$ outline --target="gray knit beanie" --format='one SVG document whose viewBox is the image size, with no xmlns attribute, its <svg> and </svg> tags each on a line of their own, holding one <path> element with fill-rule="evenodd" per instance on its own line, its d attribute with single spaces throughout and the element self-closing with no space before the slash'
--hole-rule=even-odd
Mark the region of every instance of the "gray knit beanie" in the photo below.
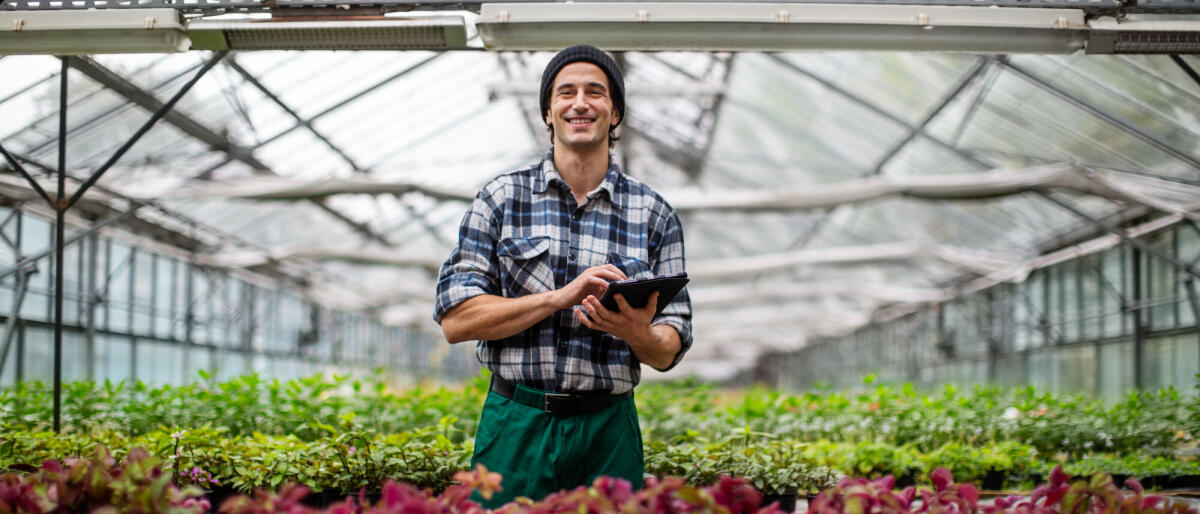
<svg viewBox="0 0 1200 514">
<path fill-rule="evenodd" d="M 541 115 L 545 115 L 549 107 L 549 99 L 555 78 L 562 68 L 574 62 L 586 62 L 594 64 L 603 70 L 608 79 L 614 110 L 620 113 L 618 124 L 626 117 L 625 106 L 625 92 L 622 74 L 615 61 L 609 54 L 591 45 L 578 45 L 564 49 L 554 56 L 547 65 L 542 75 L 540 94 L 540 101 Z"/>
</svg>

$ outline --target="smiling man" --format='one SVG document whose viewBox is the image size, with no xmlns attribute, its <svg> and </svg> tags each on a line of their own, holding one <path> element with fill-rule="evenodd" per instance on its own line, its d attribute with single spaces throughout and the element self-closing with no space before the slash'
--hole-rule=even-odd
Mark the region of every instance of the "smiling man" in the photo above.
<svg viewBox="0 0 1200 514">
<path fill-rule="evenodd" d="M 633 392 L 640 379 L 641 363 L 664 372 L 677 364 L 691 345 L 691 304 L 684 290 L 656 317 L 653 295 L 644 309 L 633 309 L 618 295 L 619 313 L 604 308 L 598 301 L 610 281 L 685 272 L 682 230 L 676 212 L 651 188 L 623 174 L 610 153 L 616 129 L 626 114 L 623 77 L 613 58 L 595 47 L 581 45 L 565 49 L 552 58 L 543 73 L 540 92 L 541 114 L 551 135 L 551 148 L 541 162 L 496 178 L 484 186 L 462 220 L 459 241 L 440 270 L 434 317 L 450 343 L 478 340 L 476 356 L 494 376 L 477 428 L 472 466 L 479 462 L 503 475 L 503 492 L 483 504 L 493 508 L 521 495 L 538 500 L 548 493 L 589 483 L 600 474 L 625 478 L 636 488 L 642 487 L 643 449 Z"/>
</svg>

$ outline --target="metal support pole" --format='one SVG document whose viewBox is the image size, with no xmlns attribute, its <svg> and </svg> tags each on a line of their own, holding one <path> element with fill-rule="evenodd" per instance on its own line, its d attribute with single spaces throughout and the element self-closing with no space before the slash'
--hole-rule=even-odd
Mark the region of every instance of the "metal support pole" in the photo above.
<svg viewBox="0 0 1200 514">
<path fill-rule="evenodd" d="M 138 346 L 139 338 L 134 334 L 135 332 L 136 289 L 135 285 L 137 270 L 136 263 L 137 247 L 131 247 L 128 259 L 128 264 L 129 274 L 127 294 L 128 292 L 127 325 L 130 334 L 129 338 L 131 351 L 131 375 L 135 381 L 139 379 L 138 368 Z"/>
<path fill-rule="evenodd" d="M 990 288 L 985 291 L 985 303 L 988 307 L 986 340 L 987 346 L 987 374 L 986 379 L 988 383 L 996 383 L 998 379 L 998 360 L 1000 352 L 1000 339 L 1003 327 L 997 322 L 997 316 L 1003 313 L 998 314 L 993 308 L 996 302 L 994 289 Z"/>
<path fill-rule="evenodd" d="M 1184 276 L 1184 283 L 1188 296 L 1189 302 L 1193 315 L 1193 324 L 1200 328 L 1200 295 L 1198 295 L 1195 284 L 1195 279 L 1189 276 Z M 1200 330 L 1196 330 L 1199 337 L 1200 335 Z M 1200 339 L 1198 339 L 1197 344 L 1200 345 Z"/>
<path fill-rule="evenodd" d="M 97 292 L 97 271 L 99 239 L 94 233 L 88 237 L 88 249 L 85 296 L 86 306 L 86 318 L 85 339 L 88 367 L 88 380 L 94 379 L 96 347 L 96 310 L 99 299 Z"/>
<path fill-rule="evenodd" d="M 60 86 L 60 95 L 57 196 L 52 204 L 56 213 L 55 246 L 55 267 L 54 362 L 54 401 L 53 428 L 56 433 L 60 432 L 62 364 L 62 326 L 64 255 L 65 213 L 70 204 L 65 203 L 66 154 L 67 142 L 66 137 L 68 82 L 68 60 L 64 55 L 61 59 Z"/>
<path fill-rule="evenodd" d="M 24 360 L 26 344 L 26 340 L 24 326 L 24 322 L 18 319 L 16 327 L 17 333 L 16 335 L 17 339 L 16 353 L 15 380 L 19 382 L 24 379 Z"/>
<path fill-rule="evenodd" d="M 1142 290 L 1141 278 L 1142 256 L 1140 248 L 1130 248 L 1132 257 L 1131 268 L 1131 302 L 1126 306 L 1131 313 L 1132 327 L 1132 353 L 1134 389 L 1141 389 L 1143 385 L 1143 369 L 1142 371 L 1144 334 L 1141 312 Z"/>
<path fill-rule="evenodd" d="M 0 352 L 0 376 L 2 376 L 8 354 L 14 338 L 18 329 L 17 322 L 22 304 L 28 288 L 28 279 L 30 275 L 36 273 L 36 269 L 31 269 L 17 275 L 16 294 L 12 308 L 11 314 L 6 322 L 4 343 L 3 348 Z"/>
<path fill-rule="evenodd" d="M 242 293 L 245 309 L 244 323 L 242 327 L 242 333 L 243 345 L 242 349 L 244 356 L 244 373 L 254 373 L 253 354 L 254 350 L 253 345 L 253 341 L 255 336 L 258 310 L 255 305 L 257 296 L 254 288 L 243 288 Z"/>
</svg>

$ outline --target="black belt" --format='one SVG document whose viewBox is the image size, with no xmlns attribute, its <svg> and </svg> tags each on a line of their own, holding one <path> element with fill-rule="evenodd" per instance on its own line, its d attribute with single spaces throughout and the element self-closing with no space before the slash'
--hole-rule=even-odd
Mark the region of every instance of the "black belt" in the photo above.
<svg viewBox="0 0 1200 514">
<path fill-rule="evenodd" d="M 615 400 L 632 397 L 632 391 L 618 394 L 611 394 L 607 392 L 572 393 L 553 393 L 541 392 L 527 388 L 518 389 L 511 383 L 493 375 L 490 389 L 503 397 L 531 407 L 536 408 L 550 414 L 579 414 L 593 412 L 605 409 L 612 405 Z"/>
</svg>

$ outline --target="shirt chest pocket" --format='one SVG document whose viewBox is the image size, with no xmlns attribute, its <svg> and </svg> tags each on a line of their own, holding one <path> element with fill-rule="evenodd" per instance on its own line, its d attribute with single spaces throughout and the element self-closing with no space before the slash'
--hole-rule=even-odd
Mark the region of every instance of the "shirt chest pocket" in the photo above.
<svg viewBox="0 0 1200 514">
<path fill-rule="evenodd" d="M 540 292 L 555 290 L 554 270 L 550 262 L 550 237 L 540 236 L 538 237 L 515 237 L 501 240 L 498 246 L 497 253 L 500 263 L 500 277 L 507 297 L 517 297 Z"/>
<path fill-rule="evenodd" d="M 609 257 L 609 262 L 616 266 L 626 274 L 627 279 L 639 279 L 650 278 L 655 275 L 647 262 L 636 257 L 630 256 L 624 256 L 616 252 L 610 252 Z"/>
</svg>

